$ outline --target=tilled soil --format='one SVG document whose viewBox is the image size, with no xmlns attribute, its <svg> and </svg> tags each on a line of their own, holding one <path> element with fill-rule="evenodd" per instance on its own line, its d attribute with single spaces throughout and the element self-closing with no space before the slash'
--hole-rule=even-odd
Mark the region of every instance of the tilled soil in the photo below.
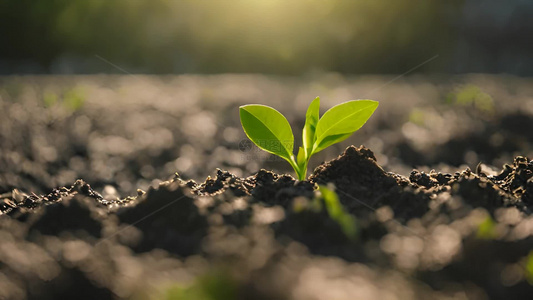
<svg viewBox="0 0 533 300">
<path fill-rule="evenodd" d="M 533 141 L 529 125 L 533 123 L 533 90 L 528 79 L 478 76 L 429 80 L 413 78 L 392 83 L 389 78 L 350 79 L 333 75 L 302 80 L 230 75 L 209 77 L 157 77 L 1 78 L 0 107 L 4 117 L 0 121 L 0 299 L 501 299 L 530 299 L 533 294 Z M 310 164 L 318 165 L 306 181 L 295 181 L 284 162 L 257 150 L 246 141 L 238 123 L 238 105 L 255 102 L 274 106 L 287 115 L 298 137 L 306 104 L 317 94 L 322 95 L 327 108 L 333 99 L 367 95 L 384 88 L 372 98 L 380 100 L 380 107 L 366 126 L 348 141 L 369 147 L 341 145 L 321 152 Z M 326 210 L 317 186 L 323 185 L 335 190 L 345 211 L 356 219 L 357 238 L 349 238 L 339 223 Z M 213 177 L 198 180 L 214 170 Z M 320 162 L 343 152 L 337 159 Z"/>
<path fill-rule="evenodd" d="M 2 196 L 2 223 L 2 298 L 56 299 L 83 295 L 88 299 L 152 297 L 164 292 L 186 299 L 190 290 L 182 289 L 172 290 L 172 286 L 189 282 L 197 275 L 214 282 L 196 284 L 217 294 L 217 284 L 226 286 L 227 299 L 428 299 L 528 299 L 533 291 L 531 270 L 533 242 L 533 161 L 520 156 L 495 176 L 467 169 L 453 174 L 413 171 L 409 178 L 385 171 L 378 165 L 370 148 L 350 146 L 341 156 L 316 168 L 308 181 L 298 182 L 291 177 L 262 170 L 250 177 L 240 178 L 226 171 L 218 170 L 216 177 L 199 184 L 192 180 L 185 181 L 178 176 L 146 191 L 138 190 L 138 196 L 124 199 L 106 200 L 80 179 L 71 186 L 54 190 L 48 195 L 25 194 L 17 190 Z M 346 237 L 338 224 L 325 211 L 311 209 L 311 200 L 318 195 L 314 184 L 333 184 L 343 205 L 357 220 L 358 238 L 352 241 Z"/>
</svg>

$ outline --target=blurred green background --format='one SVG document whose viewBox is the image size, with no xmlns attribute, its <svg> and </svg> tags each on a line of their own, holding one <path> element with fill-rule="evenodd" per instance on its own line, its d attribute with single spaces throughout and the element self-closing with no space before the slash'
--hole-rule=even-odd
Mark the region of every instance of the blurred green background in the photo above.
<svg viewBox="0 0 533 300">
<path fill-rule="evenodd" d="M 0 37 L 3 41 L 0 50 L 0 74 L 139 73 L 165 74 L 170 73 L 258 73 L 295 75 L 313 72 L 338 72 L 347 74 L 376 73 L 401 74 L 433 58 L 430 62 L 418 67 L 414 72 L 451 73 L 480 72 L 533 76 L 533 1 L 527 0 L 394 0 L 319 0 L 80 0 L 1 0 L 0 5 Z"/>
</svg>

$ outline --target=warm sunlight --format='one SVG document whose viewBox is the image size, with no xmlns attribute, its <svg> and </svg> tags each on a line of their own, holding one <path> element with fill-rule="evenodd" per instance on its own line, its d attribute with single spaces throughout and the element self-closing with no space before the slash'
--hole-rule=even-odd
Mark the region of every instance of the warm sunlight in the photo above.
<svg viewBox="0 0 533 300">
<path fill-rule="evenodd" d="M 533 283 L 533 42 L 533 0 L 431 0 L 0 0 L 0 279 L 0 300 L 96 299 L 101 300 L 243 300 L 247 299 L 340 300 L 422 299 L 445 300 L 532 299 Z"/>
</svg>

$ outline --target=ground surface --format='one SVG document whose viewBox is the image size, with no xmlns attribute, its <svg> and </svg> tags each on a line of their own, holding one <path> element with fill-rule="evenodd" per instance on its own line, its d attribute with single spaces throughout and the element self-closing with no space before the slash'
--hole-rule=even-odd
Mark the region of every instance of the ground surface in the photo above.
<svg viewBox="0 0 533 300">
<path fill-rule="evenodd" d="M 0 78 L 0 270 L 0 299 L 113 298 L 140 299 L 477 299 L 528 299 L 533 292 L 533 151 L 533 82 L 529 79 L 499 76 L 408 78 L 367 77 L 349 78 L 333 75 L 310 76 L 303 79 L 237 75 L 216 76 L 148 77 L 140 76 L 40 77 Z M 317 167 L 306 182 L 295 182 L 286 163 L 249 145 L 240 127 L 237 106 L 253 102 L 271 105 L 286 115 L 299 137 L 307 105 L 315 96 L 321 96 L 323 110 L 347 99 L 368 98 L 380 101 L 380 107 L 368 123 L 347 142 L 322 152 L 310 164 Z M 346 213 L 355 218 L 356 235 L 348 239 L 346 229 L 329 212 L 315 187 L 319 184 L 335 188 Z"/>
</svg>

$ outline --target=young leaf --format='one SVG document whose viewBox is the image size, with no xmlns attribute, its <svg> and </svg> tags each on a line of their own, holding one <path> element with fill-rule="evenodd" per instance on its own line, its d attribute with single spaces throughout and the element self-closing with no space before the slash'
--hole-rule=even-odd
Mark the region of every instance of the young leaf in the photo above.
<svg viewBox="0 0 533 300">
<path fill-rule="evenodd" d="M 310 104 L 307 110 L 306 115 L 306 119 L 302 134 L 303 146 L 306 159 L 310 157 L 313 144 L 315 140 L 315 134 L 316 126 L 319 120 L 319 112 L 320 100 L 317 96 Z"/>
<path fill-rule="evenodd" d="M 240 107 L 240 118 L 242 126 L 248 138 L 260 148 L 266 151 L 279 156 L 289 161 L 292 165 L 294 164 L 293 151 L 294 137 L 289 123 L 283 115 L 273 108 L 267 106 L 254 104 L 252 105 L 245 105 Z"/>
<path fill-rule="evenodd" d="M 354 133 L 349 133 L 345 134 L 341 134 L 328 136 L 321 140 L 319 144 L 316 144 L 312 153 L 313 154 L 317 153 L 331 145 L 338 143 L 346 139 L 352 135 Z"/>
<path fill-rule="evenodd" d="M 311 154 L 316 153 L 331 145 L 339 142 L 347 138 L 353 133 L 363 126 L 378 106 L 378 102 L 371 100 L 353 100 L 336 105 L 328 110 L 317 123 L 315 133 L 316 137 Z"/>
<path fill-rule="evenodd" d="M 339 142 L 347 138 L 364 124 L 378 106 L 378 102 L 370 100 L 349 101 L 335 106 L 326 112 L 323 117 L 319 119 L 319 111 L 320 101 L 318 96 L 311 102 L 306 114 L 306 121 L 304 126 L 302 139 L 303 145 L 299 149 L 297 156 L 293 155 L 294 137 L 290 125 L 284 116 L 273 108 L 262 105 L 245 105 L 240 107 L 240 115 L 241 123 L 246 134 L 259 148 L 286 159 L 294 169 L 299 180 L 305 180 L 309 160 L 312 155 L 331 145 Z"/>
</svg>

